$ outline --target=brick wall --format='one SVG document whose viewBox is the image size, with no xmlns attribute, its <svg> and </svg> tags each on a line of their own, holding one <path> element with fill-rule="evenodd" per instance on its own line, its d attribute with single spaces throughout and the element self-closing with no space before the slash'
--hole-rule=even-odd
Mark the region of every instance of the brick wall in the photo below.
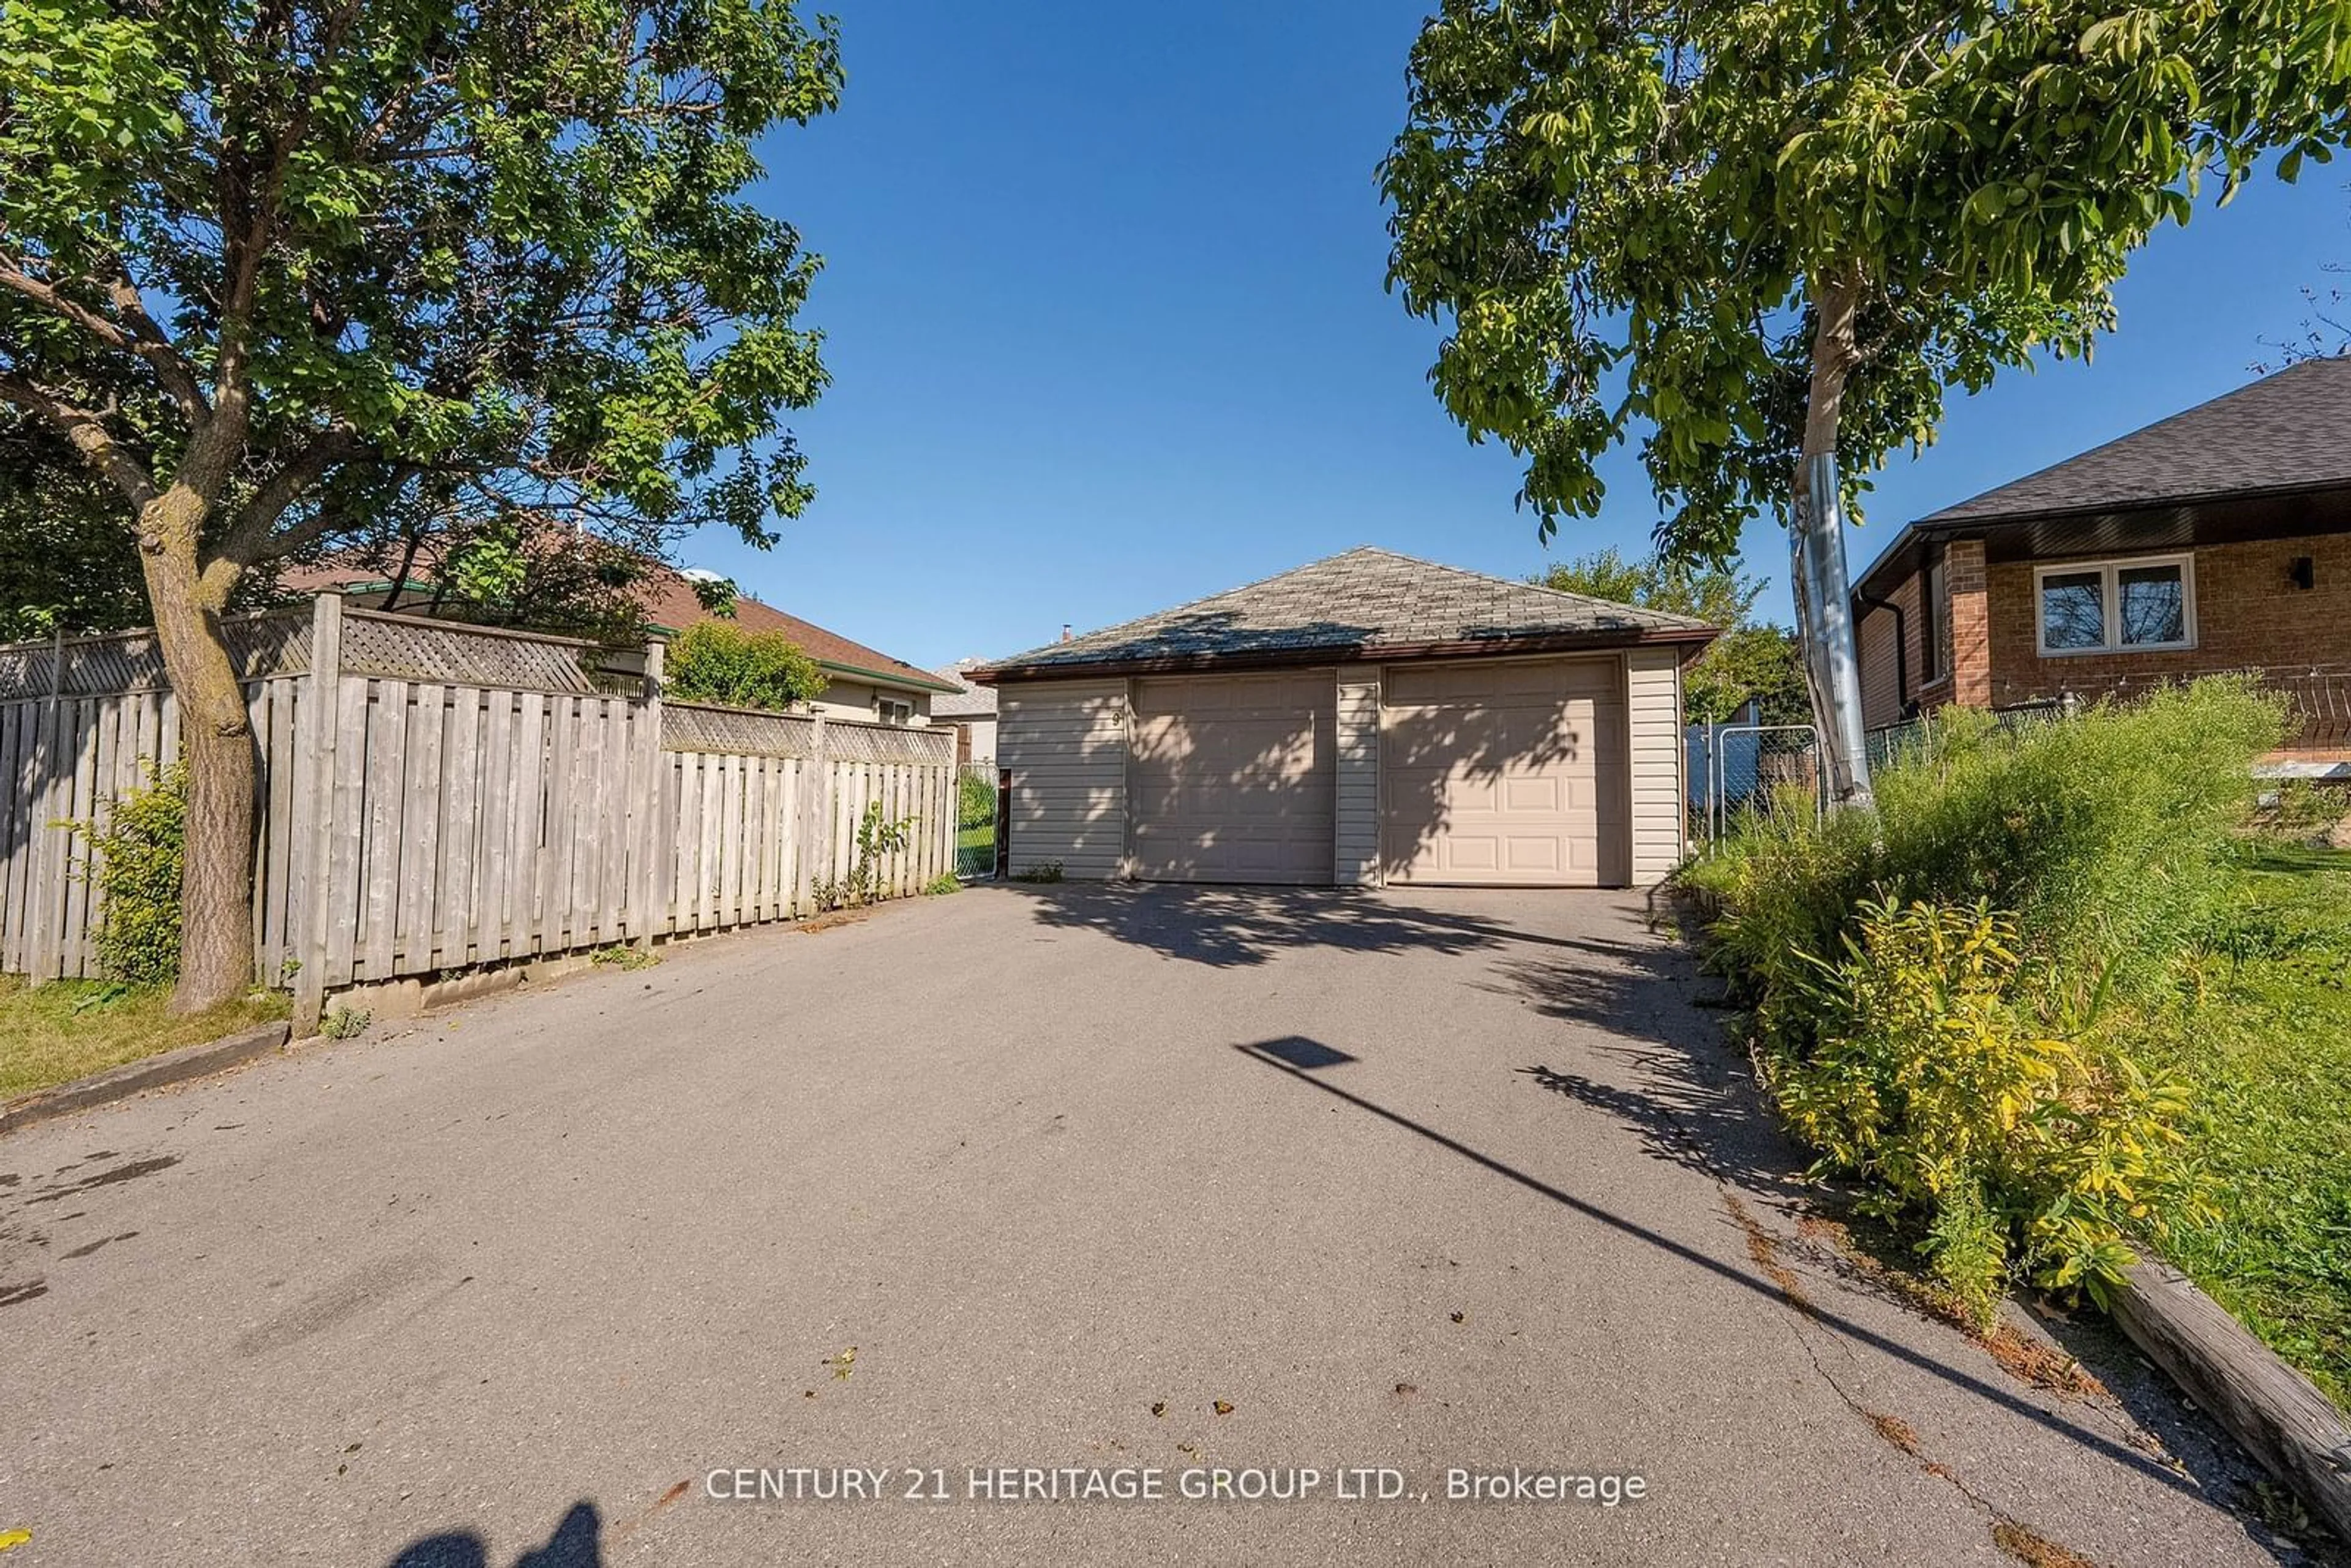
<svg viewBox="0 0 2351 1568">
<path fill-rule="evenodd" d="M 2038 649 L 2034 601 L 2034 570 L 2059 561 L 1999 563 L 1991 568 L 1991 702 L 2001 706 L 2053 696 L 2070 689 L 2091 696 L 2115 688 L 2253 665 L 2279 668 L 2351 664 L 2351 532 L 2310 538 L 2205 547 L 2193 550 L 2195 647 L 2188 650 L 2042 656 Z M 2304 554 L 2314 559 L 2314 587 L 2302 591 L 2287 580 L 2289 562 Z"/>
<path fill-rule="evenodd" d="M 1969 706 L 1991 706 L 1993 694 L 1989 572 L 1981 540 L 1955 540 L 1947 544 L 1945 555 L 1953 682 L 1947 700 Z"/>
<path fill-rule="evenodd" d="M 1876 728 L 1899 722 L 1909 701 L 1928 699 L 1944 689 L 1946 683 L 1937 682 L 1930 687 L 1921 679 L 1928 665 L 1918 608 L 1922 584 L 1921 575 L 1915 573 L 1902 579 L 1884 595 L 1885 601 L 1901 609 L 1902 660 L 1896 660 L 1896 615 L 1886 608 L 1867 609 L 1863 615 L 1856 631 L 1865 727 Z"/>
</svg>

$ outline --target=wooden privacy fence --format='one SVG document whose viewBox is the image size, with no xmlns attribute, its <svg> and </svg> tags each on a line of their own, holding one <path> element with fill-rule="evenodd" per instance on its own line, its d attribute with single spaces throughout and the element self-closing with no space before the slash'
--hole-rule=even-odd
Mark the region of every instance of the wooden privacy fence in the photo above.
<svg viewBox="0 0 2351 1568">
<path fill-rule="evenodd" d="M 854 873 L 859 826 L 872 804 L 889 821 L 914 819 L 908 842 L 870 867 L 879 896 L 906 895 L 953 865 L 955 819 L 951 733 L 663 701 L 660 647 L 648 649 L 646 676 L 613 676 L 586 643 L 374 614 L 322 595 L 308 612 L 235 618 L 225 629 L 245 685 L 260 764 L 253 919 L 259 982 L 295 987 L 298 1022 L 315 1019 L 326 991 L 379 980 L 797 916 Z M 89 873 L 89 842 L 69 824 L 103 819 L 110 802 L 177 753 L 177 713 L 150 633 L 0 648 L 0 775 L 9 790 L 0 819 L 0 970 L 47 979 L 95 975 L 99 892 Z"/>
</svg>

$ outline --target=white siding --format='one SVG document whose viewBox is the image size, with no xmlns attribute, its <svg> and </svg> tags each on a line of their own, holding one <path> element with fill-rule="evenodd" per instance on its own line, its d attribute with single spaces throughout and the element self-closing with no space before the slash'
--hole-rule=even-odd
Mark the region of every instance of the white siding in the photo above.
<svg viewBox="0 0 2351 1568">
<path fill-rule="evenodd" d="M 1336 720 L 1335 882 L 1340 885 L 1378 885 L 1380 879 L 1378 854 L 1381 672 L 1375 669 L 1342 669 L 1337 677 Z"/>
<path fill-rule="evenodd" d="M 997 765 L 1011 774 L 1009 870 L 1015 873 L 1057 860 L 1071 879 L 1104 880 L 1123 875 L 1127 829 L 1125 681 L 1008 682 L 998 689 Z"/>
<path fill-rule="evenodd" d="M 1634 886 L 1652 886 L 1671 873 L 1683 858 L 1686 824 L 1679 651 L 1669 647 L 1636 647 L 1626 653 L 1630 730 L 1632 831 L 1631 877 Z"/>
</svg>

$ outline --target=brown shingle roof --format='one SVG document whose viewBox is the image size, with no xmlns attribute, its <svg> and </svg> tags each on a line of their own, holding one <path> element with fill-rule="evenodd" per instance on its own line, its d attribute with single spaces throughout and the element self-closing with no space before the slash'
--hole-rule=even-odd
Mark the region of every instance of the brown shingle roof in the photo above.
<svg viewBox="0 0 2351 1568">
<path fill-rule="evenodd" d="M 937 675 L 745 595 L 735 599 L 732 622 L 749 632 L 781 631 L 820 664 L 831 670 L 881 677 L 887 682 L 941 693 L 956 689 Z M 721 620 L 703 609 L 690 580 L 665 570 L 650 580 L 643 599 L 647 621 L 653 629 L 674 632 L 703 620 Z"/>
<path fill-rule="evenodd" d="M 1190 603 L 997 661 L 977 678 L 1017 678 L 1078 668 L 1124 665 L 1178 667 L 1229 662 L 1270 663 L 1417 653 L 1501 651 L 1520 647 L 1610 646 L 1643 641 L 1706 642 L 1717 630 L 1700 621 L 1497 578 L 1365 547 Z"/>
<path fill-rule="evenodd" d="M 2001 522 L 2064 512 L 2134 507 L 2351 483 L 2351 357 L 2304 361 L 2049 467 L 1932 514 L 1920 526 Z"/>
<path fill-rule="evenodd" d="M 745 595 L 735 599 L 732 623 L 752 632 L 780 631 L 830 672 L 880 679 L 883 683 L 934 692 L 950 692 L 957 688 L 934 674 Z M 648 579 L 641 602 L 650 630 L 673 633 L 704 620 L 724 620 L 704 610 L 690 580 L 664 567 Z M 287 570 L 279 580 L 287 590 L 314 593 L 331 588 L 347 591 L 384 584 L 381 573 L 327 564 Z"/>
</svg>

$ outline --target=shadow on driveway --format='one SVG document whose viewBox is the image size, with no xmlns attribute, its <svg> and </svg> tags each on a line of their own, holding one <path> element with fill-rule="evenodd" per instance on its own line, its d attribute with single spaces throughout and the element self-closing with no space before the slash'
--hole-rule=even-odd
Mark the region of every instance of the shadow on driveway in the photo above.
<svg viewBox="0 0 2351 1568">
<path fill-rule="evenodd" d="M 1288 949 L 1314 946 L 1362 952 L 1411 950 L 1455 954 L 1516 944 L 1579 950 L 1594 956 L 1632 957 L 1644 949 L 1632 944 L 1548 935 L 1486 917 L 1409 904 L 1389 895 L 1360 890 L 1144 883 L 1008 883 L 1001 888 L 1033 900 L 1035 920 L 1047 926 L 1096 933 L 1172 957 L 1219 967 L 1263 965 Z M 1563 898 L 1606 897 L 1604 894 L 1568 892 Z"/>
<path fill-rule="evenodd" d="M 571 1506 L 544 1545 L 523 1552 L 514 1560 L 513 1568 L 604 1568 L 601 1517 L 594 1504 L 584 1500 Z M 389 1563 L 387 1568 L 489 1568 L 487 1543 L 473 1531 L 460 1531 L 422 1538 L 401 1551 Z"/>
</svg>

